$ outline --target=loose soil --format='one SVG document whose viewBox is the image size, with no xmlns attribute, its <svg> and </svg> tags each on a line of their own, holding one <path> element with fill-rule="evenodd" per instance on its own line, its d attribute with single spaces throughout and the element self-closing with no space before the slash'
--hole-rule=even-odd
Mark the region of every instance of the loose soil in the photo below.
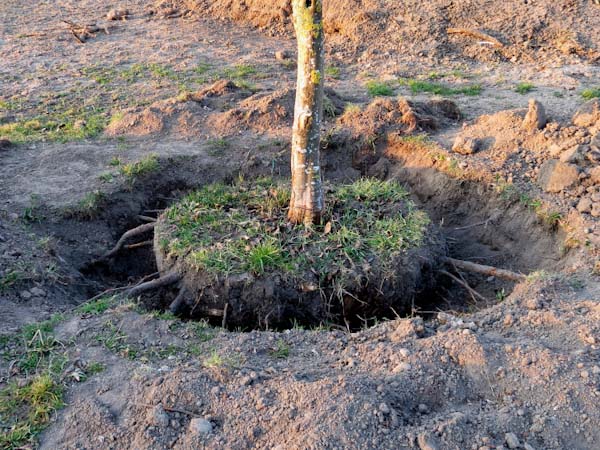
<svg viewBox="0 0 600 450">
<path fill-rule="evenodd" d="M 65 388 L 65 407 L 52 415 L 49 426 L 39 437 L 40 448 L 245 448 L 594 449 L 600 441 L 600 399 L 598 247 L 600 243 L 599 127 L 592 102 L 585 107 L 582 93 L 600 87 L 598 62 L 600 8 L 595 2 L 444 2 L 332 1 L 326 4 L 328 114 L 323 129 L 323 170 L 329 183 L 347 184 L 365 175 L 402 183 L 446 239 L 449 256 L 527 274 L 528 280 L 517 284 L 445 267 L 460 283 L 440 272 L 405 317 L 363 317 L 360 331 L 341 322 L 315 329 L 251 330 L 253 324 L 229 330 L 200 321 L 184 321 L 148 309 L 168 307 L 178 291 L 171 286 L 130 299 L 112 297 L 105 308 L 77 309 L 84 301 L 106 290 L 135 284 L 157 271 L 150 234 L 139 236 L 142 246 L 125 249 L 105 264 L 89 264 L 112 247 L 123 232 L 155 217 L 193 190 L 217 181 L 230 184 L 266 176 L 285 180 L 289 175 L 289 141 L 293 103 L 295 43 L 284 2 L 245 1 L 126 2 L 127 20 L 106 20 L 105 13 L 119 5 L 90 1 L 5 1 L 0 6 L 0 309 L 0 389 L 12 383 L 26 386 L 36 371 L 19 363 L 27 346 L 20 331 L 22 326 L 64 313 L 51 332 L 57 341 L 48 354 L 66 356 L 58 380 Z M 448 94 L 446 99 L 414 88 L 414 80 L 459 89 L 480 85 L 480 95 Z M 540 129 L 524 127 L 530 98 L 542 103 L 547 124 Z M 80 24 L 97 23 L 101 30 L 80 44 L 60 19 Z M 482 31 L 503 43 L 499 48 L 464 34 L 447 34 L 450 27 Z M 367 82 L 385 83 L 392 91 L 390 98 L 370 98 Z M 472 142 L 459 152 L 452 152 L 454 142 Z M 516 91 L 523 81 L 533 84 L 524 95 Z M 11 417 L 0 417 L 3 434 Z M 486 300 L 463 288 L 466 283 Z"/>
</svg>

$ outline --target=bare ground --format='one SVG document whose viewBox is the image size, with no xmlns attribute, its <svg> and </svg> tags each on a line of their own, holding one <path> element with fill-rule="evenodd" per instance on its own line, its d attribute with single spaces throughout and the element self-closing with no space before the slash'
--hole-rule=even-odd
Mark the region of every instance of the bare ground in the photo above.
<svg viewBox="0 0 600 450">
<path fill-rule="evenodd" d="M 451 255 L 534 275 L 516 287 L 500 280 L 466 276 L 469 283 L 489 300 L 477 301 L 449 279 L 414 308 L 413 317 L 390 320 L 354 333 L 340 330 L 232 331 L 152 316 L 132 302 L 122 300 L 98 316 L 75 311 L 76 306 L 106 288 L 132 283 L 155 269 L 146 249 L 134 250 L 104 268 L 91 270 L 85 264 L 111 247 L 122 232 L 139 223 L 138 214 L 153 215 L 191 188 L 213 181 L 265 175 L 286 176 L 295 44 L 284 20 L 245 24 L 233 13 L 197 2 L 179 17 L 164 19 L 165 4 L 151 17 L 145 0 L 125 2 L 132 15 L 128 20 L 108 22 L 103 17 L 113 5 L 89 1 L 27 2 L 7 1 L 0 6 L 0 126 L 37 117 L 59 117 L 54 141 L 46 129 L 33 129 L 25 142 L 0 149 L 0 314 L 3 335 L 16 337 L 21 326 L 63 311 L 66 316 L 54 331 L 70 360 L 64 371 L 67 403 L 40 438 L 41 448 L 394 448 L 451 449 L 518 448 L 595 449 L 600 441 L 599 295 L 596 260 L 599 231 L 593 210 L 577 210 L 583 198 L 599 204 L 598 189 L 590 174 L 599 162 L 584 157 L 573 162 L 582 177 L 557 193 L 545 192 L 537 182 L 541 165 L 576 145 L 591 146 L 598 126 L 572 126 L 571 117 L 583 103 L 581 91 L 600 86 L 595 29 L 600 11 L 593 1 L 561 6 L 562 21 L 557 20 L 558 6 L 537 1 L 532 13 L 539 28 L 528 30 L 513 18 L 526 6 L 506 3 L 492 22 L 481 23 L 479 13 L 485 2 L 456 4 L 450 24 L 441 15 L 428 17 L 426 27 L 410 8 L 403 14 L 421 34 L 436 33 L 415 45 L 391 23 L 397 10 L 380 17 L 381 5 L 370 5 L 364 20 L 372 26 L 360 43 L 360 30 L 340 20 L 339 31 L 330 33 L 328 59 L 335 68 L 325 80 L 342 102 L 359 104 L 362 112 L 338 111 L 325 125 L 324 165 L 327 178 L 343 182 L 364 175 L 397 178 L 407 185 L 449 239 Z M 395 82 L 400 76 L 457 87 L 481 84 L 480 96 L 451 95 L 464 117 L 460 120 L 441 120 L 437 129 L 424 126 L 433 142 L 410 139 L 394 105 L 385 111 L 367 95 L 367 80 L 389 81 L 395 95 L 424 103 L 436 97 Z M 482 28 L 508 46 L 500 52 L 444 34 L 447 25 Z M 540 131 L 526 132 L 520 127 L 530 96 L 542 102 L 552 123 Z M 60 19 L 110 26 L 80 45 Z M 95 116 L 109 129 L 89 139 L 59 141 L 71 127 L 84 129 Z M 488 143 L 471 156 L 450 152 L 455 136 L 477 137 Z M 220 77 L 237 80 L 238 89 L 193 99 Z M 555 36 L 569 23 L 583 49 L 557 46 Z M 0 363 L 3 384 L 32 375 L 15 369 L 10 358 Z M 69 374 L 94 362 L 106 370 L 78 383 Z M 158 167 L 132 176 L 121 167 L 155 157 Z M 164 290 L 140 303 L 165 307 L 173 293 Z M 201 433 L 192 418 L 207 419 L 213 431 Z M 515 92 L 518 84 L 527 81 L 535 86 L 525 95 Z M 276 50 L 290 53 L 288 60 L 275 59 Z M 519 46 L 529 31 L 530 47 Z M 366 148 L 362 137 L 376 137 Z M 247 2 L 255 10 L 263 3 Z M 406 41 L 401 53 L 395 45 Z"/>
</svg>

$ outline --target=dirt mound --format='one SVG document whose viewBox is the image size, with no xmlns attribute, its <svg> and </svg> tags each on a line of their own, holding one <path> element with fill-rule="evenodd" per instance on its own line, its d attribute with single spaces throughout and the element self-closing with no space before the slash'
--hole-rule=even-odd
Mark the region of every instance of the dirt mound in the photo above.
<svg viewBox="0 0 600 450">
<path fill-rule="evenodd" d="M 339 52 L 359 54 L 364 52 L 371 57 L 395 55 L 399 48 L 406 55 L 439 57 L 455 54 L 479 60 L 492 60 L 505 59 L 529 61 L 541 58 L 546 59 L 567 58 L 574 55 L 591 60 L 598 59 L 600 48 L 600 36 L 589 31 L 600 28 L 600 13 L 598 5 L 591 1 L 570 1 L 558 3 L 549 1 L 523 2 L 515 0 L 499 3 L 492 0 L 437 0 L 425 3 L 413 0 L 399 3 L 392 0 L 329 0 L 324 3 L 324 25 L 330 47 Z M 240 21 L 274 33 L 292 33 L 291 8 L 287 0 L 181 0 L 182 9 L 195 11 L 200 14 Z"/>
<path fill-rule="evenodd" d="M 559 193 L 580 213 L 589 214 L 594 217 L 600 217 L 600 208 L 597 201 L 600 196 L 600 170 L 596 167 L 600 160 L 600 133 L 597 127 L 597 101 L 592 101 L 583 105 L 573 118 L 574 125 L 547 121 L 543 106 L 538 102 L 531 100 L 529 109 L 510 110 L 482 116 L 464 127 L 458 135 L 453 148 L 458 153 L 466 154 L 479 153 L 479 158 L 486 161 L 489 166 L 504 171 L 509 186 L 520 179 L 535 182 L 543 191 Z"/>
<path fill-rule="evenodd" d="M 322 141 L 323 159 L 322 165 L 326 169 L 337 164 L 335 158 L 339 156 L 344 157 L 350 156 L 353 160 L 353 166 L 365 173 L 366 167 L 373 165 L 378 159 L 376 148 L 385 144 L 389 135 L 409 136 L 415 133 L 440 129 L 456 123 L 462 116 L 456 104 L 449 100 L 432 100 L 425 102 L 408 100 L 403 98 L 398 99 L 380 98 L 373 101 L 363 109 L 356 105 L 350 105 L 338 119 L 335 126 L 330 129 L 329 133 L 325 134 Z"/>
<path fill-rule="evenodd" d="M 238 87 L 229 80 L 220 80 L 211 86 L 196 92 L 182 94 L 175 98 L 158 101 L 147 107 L 136 107 L 125 110 L 120 116 L 112 120 L 104 132 L 109 136 L 120 136 L 124 135 L 137 136 L 144 136 L 162 133 L 170 134 L 180 137 L 190 137 L 205 134 L 207 117 L 216 112 L 226 111 L 232 108 L 241 100 L 251 95 L 249 91 Z"/>
</svg>

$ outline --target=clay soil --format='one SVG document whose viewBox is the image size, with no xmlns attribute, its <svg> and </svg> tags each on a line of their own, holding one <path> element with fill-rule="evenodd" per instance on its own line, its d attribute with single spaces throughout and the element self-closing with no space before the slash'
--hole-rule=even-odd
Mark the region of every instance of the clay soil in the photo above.
<svg viewBox="0 0 600 450">
<path fill-rule="evenodd" d="M 325 0 L 327 117 L 323 126 L 322 167 L 329 182 L 346 183 L 364 176 L 400 181 L 444 236 L 450 257 L 527 274 L 519 284 L 447 266 L 435 275 L 435 286 L 414 301 L 407 314 L 357 318 L 359 326 L 336 323 L 274 331 L 252 326 L 220 327 L 220 320 L 185 321 L 164 313 L 178 291 L 171 285 L 133 298 L 111 297 L 123 287 L 157 276 L 150 231 L 107 261 L 93 264 L 127 230 L 153 219 L 191 190 L 212 182 L 250 181 L 261 176 L 289 177 L 289 144 L 293 112 L 295 43 L 286 2 L 260 0 L 127 2 L 3 0 L 0 9 L 0 387 L 25 386 L 45 367 L 20 364 L 27 348 L 22 327 L 60 315 L 53 323 L 52 344 L 43 357 L 60 353 L 63 363 L 53 371 L 64 392 L 65 406 L 52 413 L 47 428 L 20 446 L 53 449 L 265 448 L 270 449 L 597 449 L 600 445 L 600 225 L 600 111 L 585 101 L 600 90 L 599 46 L 600 6 L 594 1 L 451 1 Z M 80 25 L 97 24 L 97 31 L 77 40 L 64 20 Z M 89 299 L 112 288 L 105 308 L 81 307 Z M 106 20 L 106 14 L 115 7 L 129 10 L 124 20 Z M 0 412 L 0 432 L 7 433 L 14 418 Z M 473 30 L 483 34 L 448 33 L 449 28 Z"/>
</svg>

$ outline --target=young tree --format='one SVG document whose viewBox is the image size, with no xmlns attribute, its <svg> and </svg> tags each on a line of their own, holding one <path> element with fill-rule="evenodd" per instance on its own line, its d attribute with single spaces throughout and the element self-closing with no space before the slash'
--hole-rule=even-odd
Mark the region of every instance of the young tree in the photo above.
<svg viewBox="0 0 600 450">
<path fill-rule="evenodd" d="M 320 129 L 323 107 L 324 35 L 322 21 L 322 0 L 292 0 L 294 25 L 297 37 L 298 49 L 297 80 L 291 156 L 291 197 L 288 218 L 293 223 L 320 223 L 324 207 L 324 203 L 320 162 Z"/>
</svg>

